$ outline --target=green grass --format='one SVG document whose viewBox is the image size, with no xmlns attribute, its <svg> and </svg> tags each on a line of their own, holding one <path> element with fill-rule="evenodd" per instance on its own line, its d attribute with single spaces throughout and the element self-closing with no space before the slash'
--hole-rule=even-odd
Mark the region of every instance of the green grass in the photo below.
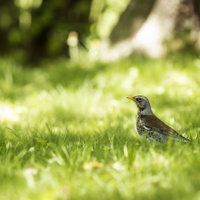
<svg viewBox="0 0 200 200">
<path fill-rule="evenodd" d="M 78 62 L 63 60 L 43 64 L 43 68 L 30 69 L 21 67 L 10 59 L 0 59 L 0 139 L 0 199 L 24 200 L 79 199 L 84 200 L 95 199 L 99 200 L 110 199 L 131 199 L 184 199 L 196 200 L 200 199 L 200 126 L 199 122 L 200 116 L 200 100 L 199 96 L 200 78 L 200 59 L 194 55 L 186 54 L 175 54 L 165 58 L 154 60 L 139 57 L 135 57 L 108 64 L 98 63 L 82 60 Z M 156 115 L 184 136 L 192 140 L 192 144 L 188 145 L 179 143 L 175 144 L 155 144 L 140 139 L 135 130 L 135 119 L 137 110 L 133 102 L 126 99 L 126 95 L 136 95 L 141 94 L 148 96 Z"/>
</svg>

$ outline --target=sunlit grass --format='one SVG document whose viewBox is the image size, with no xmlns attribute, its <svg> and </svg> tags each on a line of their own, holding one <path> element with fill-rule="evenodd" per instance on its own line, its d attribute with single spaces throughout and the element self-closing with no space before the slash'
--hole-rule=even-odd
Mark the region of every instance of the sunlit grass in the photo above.
<svg viewBox="0 0 200 200">
<path fill-rule="evenodd" d="M 4 199 L 124 199 L 200 199 L 199 191 L 200 177 L 199 173 L 200 165 L 200 152 L 199 143 L 200 139 L 199 110 L 200 101 L 198 97 L 200 84 L 199 73 L 199 59 L 191 55 L 174 55 L 164 59 L 152 60 L 140 57 L 134 57 L 110 64 L 78 62 L 73 62 L 62 60 L 45 64 L 44 68 L 25 69 L 8 59 L 1 59 L 0 78 L 1 91 L 0 102 L 0 159 L 1 163 L 0 170 L 0 196 Z M 192 145 L 175 144 L 171 145 L 153 144 L 140 139 L 135 130 L 136 106 L 126 99 L 127 95 L 143 94 L 149 97 L 154 112 L 164 121 L 186 137 L 192 140 Z"/>
</svg>

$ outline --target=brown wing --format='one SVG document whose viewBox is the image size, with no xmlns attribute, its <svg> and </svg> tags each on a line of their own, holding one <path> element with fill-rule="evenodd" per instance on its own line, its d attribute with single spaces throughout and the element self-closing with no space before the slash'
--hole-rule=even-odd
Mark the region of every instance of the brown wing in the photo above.
<svg viewBox="0 0 200 200">
<path fill-rule="evenodd" d="M 166 137 L 170 136 L 171 137 L 174 139 L 178 139 L 178 140 L 180 139 L 186 141 L 186 142 L 190 141 L 179 134 L 173 129 L 167 125 L 154 115 L 149 115 L 148 117 L 146 116 L 140 116 L 143 118 L 144 126 L 147 126 L 145 127 L 152 129 L 150 130 L 156 133 L 156 134 L 160 134 Z"/>
<path fill-rule="evenodd" d="M 170 133 L 177 133 L 176 131 L 167 125 L 154 115 L 150 115 L 147 117 L 146 115 L 145 117 L 141 116 L 143 119 L 144 125 L 148 127 L 150 127 L 153 129 L 151 130 L 158 131 L 165 133 L 167 136 Z"/>
</svg>

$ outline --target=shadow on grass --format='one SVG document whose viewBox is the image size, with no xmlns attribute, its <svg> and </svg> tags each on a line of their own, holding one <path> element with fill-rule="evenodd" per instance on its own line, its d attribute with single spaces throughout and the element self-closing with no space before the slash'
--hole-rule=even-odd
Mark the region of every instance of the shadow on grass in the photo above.
<svg viewBox="0 0 200 200">
<path fill-rule="evenodd" d="M 47 62 L 37 69 L 23 68 L 19 66 L 13 61 L 6 61 L 0 60 L 0 62 L 3 66 L 0 70 L 0 83 L 2 86 L 2 93 L 6 98 L 15 99 L 19 99 L 24 97 L 30 94 L 35 93 L 41 91 L 47 91 L 51 90 L 60 85 L 65 88 L 68 88 L 72 90 L 76 90 L 80 87 L 86 82 L 90 84 L 94 84 L 93 87 L 96 88 L 94 81 L 90 81 L 96 78 L 98 74 L 102 73 L 102 76 L 106 77 L 109 83 L 110 74 L 118 73 L 120 74 L 122 72 L 128 75 L 129 72 L 125 69 L 129 69 L 133 65 L 142 68 L 152 66 L 156 63 L 163 64 L 165 62 L 162 57 L 162 59 L 154 60 L 135 55 L 128 59 L 124 59 L 115 63 L 91 63 L 86 61 L 75 63 L 68 61 L 64 60 L 57 60 L 53 62 Z M 188 60 L 184 63 L 190 63 L 187 61 L 196 56 L 192 54 L 188 54 L 188 52 L 184 52 L 184 55 L 179 53 L 175 53 L 166 57 L 167 63 L 171 60 L 172 63 L 183 63 L 183 59 L 183 58 Z"/>
<path fill-rule="evenodd" d="M 75 63 L 63 61 L 61 62 L 56 61 L 52 63 L 47 63 L 45 67 L 31 69 L 29 68 L 23 68 L 10 61 L 7 61 L 0 70 L 0 82 L 2 91 L 2 95 L 7 99 L 13 100 L 20 99 L 29 95 L 35 93 L 42 91 L 49 91 L 55 88 L 60 85 L 61 86 L 75 91 L 80 87 L 87 81 L 88 82 L 95 77 L 98 73 L 105 72 L 108 65 L 100 63 L 92 64 L 92 66 L 88 67 L 81 63 Z M 3 62 L 2 59 L 0 62 Z"/>
</svg>

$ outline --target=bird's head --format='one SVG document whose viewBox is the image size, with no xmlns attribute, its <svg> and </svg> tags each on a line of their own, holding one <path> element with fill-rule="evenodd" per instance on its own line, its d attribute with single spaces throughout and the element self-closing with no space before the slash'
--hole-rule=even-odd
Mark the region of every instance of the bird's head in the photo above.
<svg viewBox="0 0 200 200">
<path fill-rule="evenodd" d="M 147 97 L 140 95 L 136 96 L 132 96 L 134 97 L 128 96 L 127 98 L 135 102 L 139 112 L 144 115 L 149 115 L 153 113 L 151 109 L 151 107 L 148 99 L 147 98 Z"/>
</svg>

